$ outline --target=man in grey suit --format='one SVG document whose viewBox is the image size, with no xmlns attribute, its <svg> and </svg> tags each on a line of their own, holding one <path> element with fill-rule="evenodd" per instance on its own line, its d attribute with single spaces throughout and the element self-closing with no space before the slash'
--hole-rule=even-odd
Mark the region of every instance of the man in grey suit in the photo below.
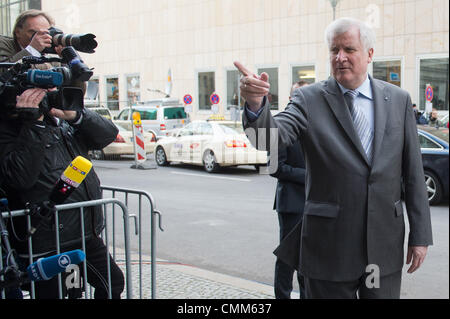
<svg viewBox="0 0 450 319">
<path fill-rule="evenodd" d="M 241 94 L 247 101 L 243 122 L 245 128 L 254 130 L 276 128 L 280 144 L 288 146 L 299 140 L 302 144 L 308 173 L 306 179 L 306 199 L 300 243 L 287 239 L 276 251 L 277 256 L 294 265 L 299 264 L 299 270 L 305 277 L 306 298 L 399 298 L 404 254 L 405 227 L 401 197 L 401 183 L 404 182 L 406 208 L 410 226 L 406 263 L 411 265 L 407 273 L 415 272 L 425 259 L 428 246 L 432 244 L 431 222 L 417 132 L 410 96 L 407 92 L 391 84 L 374 79 L 368 74 L 367 69 L 373 58 L 375 38 L 373 30 L 360 21 L 349 18 L 341 18 L 329 25 L 326 31 L 332 74 L 328 80 L 297 89 L 286 110 L 272 117 L 266 96 L 270 87 L 267 74 L 255 75 L 238 62 L 234 63 L 241 72 Z M 300 258 L 295 258 L 295 249 L 300 249 Z"/>
</svg>

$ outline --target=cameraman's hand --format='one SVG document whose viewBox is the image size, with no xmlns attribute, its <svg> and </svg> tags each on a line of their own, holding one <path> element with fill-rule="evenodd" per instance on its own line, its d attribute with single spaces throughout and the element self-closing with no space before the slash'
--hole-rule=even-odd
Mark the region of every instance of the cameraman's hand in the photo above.
<svg viewBox="0 0 450 319">
<path fill-rule="evenodd" d="M 64 111 L 59 109 L 53 108 L 48 112 L 49 114 L 50 115 L 56 117 L 62 120 L 69 121 L 71 121 L 75 119 L 77 115 L 77 112 L 75 111 Z M 53 89 L 49 89 L 49 91 L 54 91 L 57 89 L 55 88 L 51 88 Z"/>
<path fill-rule="evenodd" d="M 40 31 L 36 32 L 31 41 L 29 45 L 30 45 L 35 49 L 40 52 L 41 52 L 46 48 L 48 48 L 52 46 L 52 37 L 49 35 L 48 30 L 38 30 Z"/>
<path fill-rule="evenodd" d="M 72 121 L 76 118 L 77 114 L 77 112 L 75 111 L 65 111 L 58 109 L 57 109 L 54 108 L 49 111 L 49 115 L 51 115 L 58 118 L 62 120 L 68 121 Z"/>
<path fill-rule="evenodd" d="M 46 95 L 47 91 L 48 90 L 37 88 L 32 88 L 34 89 L 29 89 L 25 91 L 19 96 L 17 98 L 16 108 L 39 108 L 40 103 Z M 42 121 L 43 119 L 43 115 L 37 120 Z"/>
<path fill-rule="evenodd" d="M 64 48 L 62 45 L 59 45 L 55 47 L 55 52 L 61 57 L 62 57 L 62 53 L 61 53 Z"/>
</svg>

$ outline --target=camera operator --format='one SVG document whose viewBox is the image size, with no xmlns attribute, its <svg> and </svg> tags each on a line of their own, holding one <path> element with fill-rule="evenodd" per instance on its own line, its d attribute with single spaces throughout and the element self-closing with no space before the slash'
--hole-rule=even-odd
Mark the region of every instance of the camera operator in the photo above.
<svg viewBox="0 0 450 319">
<path fill-rule="evenodd" d="M 112 122 L 89 110 L 74 111 L 51 109 L 47 114 L 38 107 L 48 90 L 38 88 L 25 90 L 17 99 L 16 110 L 11 114 L 0 111 L 0 175 L 4 180 L 1 186 L 6 192 L 11 210 L 24 209 L 27 203 L 38 204 L 48 199 L 55 184 L 68 164 L 77 156 L 87 157 L 89 149 L 102 149 L 116 138 L 118 131 Z M 99 236 L 104 226 L 102 211 L 101 207 L 85 208 L 84 215 L 88 282 L 95 288 L 95 298 L 108 298 L 106 246 Z M 81 225 L 79 209 L 59 213 L 59 225 L 61 252 L 81 248 Z M 35 257 L 45 257 L 56 253 L 54 220 L 40 219 L 32 216 L 32 226 L 41 225 L 32 237 L 33 243 L 33 253 Z M 100 181 L 92 169 L 84 181 L 71 195 L 66 202 L 71 203 L 99 199 L 101 198 Z M 18 252 L 20 258 L 27 258 L 27 226 L 25 218 L 14 218 L 14 234 L 11 238 L 11 244 Z M 58 298 L 58 282 L 56 277 L 51 280 L 35 283 L 37 299 Z M 113 298 L 119 298 L 124 286 L 123 274 L 110 255 L 110 262 Z M 36 110 L 34 119 L 25 119 L 17 115 L 22 110 Z"/>
<path fill-rule="evenodd" d="M 28 10 L 20 14 L 16 20 L 13 30 L 13 38 L 4 36 L 0 36 L 0 62 L 17 62 L 25 56 L 33 55 L 34 56 L 40 57 L 43 50 L 52 46 L 52 37 L 49 35 L 48 30 L 54 23 L 53 19 L 43 11 L 35 10 Z M 56 52 L 60 52 L 62 47 L 58 47 Z"/>
</svg>

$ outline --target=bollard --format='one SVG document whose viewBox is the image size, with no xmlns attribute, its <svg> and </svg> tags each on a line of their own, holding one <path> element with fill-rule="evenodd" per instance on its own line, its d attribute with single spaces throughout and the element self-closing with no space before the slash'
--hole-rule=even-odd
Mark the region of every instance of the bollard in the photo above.
<svg viewBox="0 0 450 319">
<path fill-rule="evenodd" d="M 142 169 L 140 170 L 154 169 L 158 166 L 155 165 L 157 164 L 149 166 L 145 165 L 147 158 L 145 147 L 143 131 L 141 117 L 139 112 L 134 112 L 132 116 L 133 120 L 132 130 L 133 132 L 133 139 L 135 158 L 135 163 L 130 167 L 133 169 Z"/>
</svg>

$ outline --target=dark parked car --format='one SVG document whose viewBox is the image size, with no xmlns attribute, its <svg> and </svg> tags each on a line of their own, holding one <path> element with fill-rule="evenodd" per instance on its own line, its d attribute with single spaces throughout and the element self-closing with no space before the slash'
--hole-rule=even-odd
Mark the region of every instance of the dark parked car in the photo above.
<svg viewBox="0 0 450 319">
<path fill-rule="evenodd" d="M 448 198 L 449 194 L 449 128 L 440 128 L 424 125 L 418 125 L 418 131 L 421 148 L 425 177 L 425 181 L 427 185 L 429 201 L 430 205 L 435 205 L 441 202 L 444 198 Z"/>
</svg>

